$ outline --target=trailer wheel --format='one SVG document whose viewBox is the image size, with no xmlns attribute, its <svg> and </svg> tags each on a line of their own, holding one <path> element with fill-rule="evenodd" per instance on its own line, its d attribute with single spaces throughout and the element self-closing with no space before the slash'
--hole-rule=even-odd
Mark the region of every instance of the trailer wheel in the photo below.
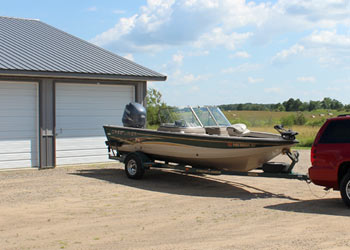
<svg viewBox="0 0 350 250">
<path fill-rule="evenodd" d="M 349 207 L 350 207 L 350 170 L 343 178 L 341 181 L 340 186 L 340 190 L 341 196 L 345 204 Z"/>
<path fill-rule="evenodd" d="M 125 160 L 125 171 L 128 178 L 135 179 L 140 179 L 143 177 L 145 170 L 143 164 L 142 159 L 139 155 L 135 153 L 132 153 L 128 155 Z"/>
</svg>

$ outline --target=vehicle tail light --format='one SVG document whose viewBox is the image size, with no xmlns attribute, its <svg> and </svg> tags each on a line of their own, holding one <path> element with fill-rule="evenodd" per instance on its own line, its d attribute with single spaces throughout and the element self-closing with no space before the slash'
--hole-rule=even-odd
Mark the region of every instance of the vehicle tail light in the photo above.
<svg viewBox="0 0 350 250">
<path fill-rule="evenodd" d="M 315 143 L 312 145 L 311 152 L 311 161 L 313 167 L 314 165 L 314 163 L 316 159 L 317 146 Z"/>
</svg>

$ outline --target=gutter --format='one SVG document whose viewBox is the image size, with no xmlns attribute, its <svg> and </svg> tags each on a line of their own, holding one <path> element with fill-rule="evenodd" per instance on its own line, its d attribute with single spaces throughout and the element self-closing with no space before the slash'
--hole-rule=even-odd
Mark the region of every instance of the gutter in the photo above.
<svg viewBox="0 0 350 250">
<path fill-rule="evenodd" d="M 30 77 L 51 78 L 83 79 L 96 80 L 115 80 L 146 81 L 166 81 L 167 77 L 163 75 L 155 76 L 145 76 L 123 75 L 102 74 L 84 73 L 60 72 L 36 71 L 14 70 L 0 70 L 0 76 Z"/>
</svg>

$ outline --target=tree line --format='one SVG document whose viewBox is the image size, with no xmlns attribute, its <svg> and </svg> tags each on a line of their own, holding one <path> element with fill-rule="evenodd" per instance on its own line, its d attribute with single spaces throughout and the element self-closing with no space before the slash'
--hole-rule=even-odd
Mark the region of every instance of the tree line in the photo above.
<svg viewBox="0 0 350 250">
<path fill-rule="evenodd" d="M 333 110 L 337 110 L 341 111 L 346 110 L 348 113 L 350 110 L 350 104 L 346 105 L 342 104 L 340 101 L 327 97 L 320 101 L 315 101 L 303 102 L 299 99 L 295 99 L 291 98 L 283 103 L 271 104 L 242 103 L 240 104 L 231 104 L 219 105 L 219 108 L 224 111 L 227 110 L 235 110 L 268 111 L 311 111 L 319 109 Z M 149 87 L 146 98 L 147 104 L 147 121 L 148 125 L 156 125 L 160 123 L 159 118 L 160 113 L 159 110 L 168 107 L 168 105 L 162 101 L 162 94 L 157 90 Z M 281 122 L 286 125 L 294 125 L 292 124 L 302 125 L 306 123 L 306 119 L 302 113 L 301 113 L 296 116 L 292 115 L 282 119 L 285 119 Z M 321 122 L 318 119 L 317 122 Z"/>
<path fill-rule="evenodd" d="M 272 104 L 261 104 L 251 103 L 229 104 L 219 105 L 219 108 L 223 110 L 240 110 L 263 111 L 311 111 L 319 109 L 336 110 L 345 110 L 350 111 L 350 104 L 345 105 L 336 99 L 332 99 L 326 96 L 322 101 L 315 101 L 303 102 L 299 99 L 290 98 L 290 99 L 282 103 Z"/>
</svg>

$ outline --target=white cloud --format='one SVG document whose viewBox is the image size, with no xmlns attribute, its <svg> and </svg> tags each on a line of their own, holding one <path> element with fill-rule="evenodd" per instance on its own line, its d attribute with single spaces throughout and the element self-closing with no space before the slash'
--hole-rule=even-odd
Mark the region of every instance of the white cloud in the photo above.
<svg viewBox="0 0 350 250">
<path fill-rule="evenodd" d="M 265 80 L 262 78 L 258 78 L 248 77 L 248 82 L 251 83 L 255 83 L 262 82 Z"/>
<path fill-rule="evenodd" d="M 256 37 L 256 41 L 261 43 L 266 43 L 271 40 L 275 36 L 288 33 L 308 31 L 316 29 L 327 29 L 334 28 L 338 25 L 350 26 L 350 15 L 349 0 L 343 0 L 339 1 L 335 0 L 325 0 L 321 1 L 317 0 L 279 0 L 274 5 L 270 5 L 268 9 L 269 14 L 257 31 Z"/>
<path fill-rule="evenodd" d="M 178 69 L 172 73 L 168 75 L 168 82 L 167 84 L 174 86 L 185 85 L 196 82 L 201 81 L 205 81 L 209 79 L 210 77 L 210 75 L 209 74 L 205 75 L 195 75 L 191 73 L 185 73 Z"/>
<path fill-rule="evenodd" d="M 285 63 L 294 56 L 301 55 L 312 58 L 316 58 L 321 65 L 326 67 L 333 66 L 337 66 L 348 67 L 350 59 L 350 35 L 344 34 L 338 34 L 336 30 L 324 30 L 320 31 L 316 30 L 309 35 L 302 39 L 296 44 L 292 46 L 288 49 L 283 50 L 278 53 L 272 58 L 272 62 L 276 64 L 281 63 Z"/>
<path fill-rule="evenodd" d="M 272 62 L 275 63 L 285 62 L 290 58 L 288 57 L 293 56 L 302 53 L 304 50 L 305 49 L 304 46 L 297 44 L 294 45 L 288 49 L 282 50 L 282 51 L 277 53 L 272 59 Z"/>
<path fill-rule="evenodd" d="M 189 75 L 184 75 L 183 78 L 183 82 L 188 83 L 189 83 L 200 80 L 201 77 L 199 76 L 195 76 L 192 74 L 187 74 Z"/>
<path fill-rule="evenodd" d="M 173 62 L 177 63 L 178 64 L 182 64 L 182 63 L 184 56 L 181 54 L 174 54 L 172 58 Z"/>
<path fill-rule="evenodd" d="M 289 16 L 296 17 L 304 21 L 305 24 L 308 24 L 306 28 L 311 25 L 326 28 L 333 27 L 340 23 L 345 24 L 349 24 L 350 19 L 349 12 L 350 12 L 349 5 L 349 1 L 345 0 L 321 0 L 323 1 L 315 0 L 310 0 L 306 1 L 302 0 L 280 0 L 276 6 L 276 8 L 282 10 L 284 14 Z"/>
<path fill-rule="evenodd" d="M 324 31 L 315 31 L 309 36 L 305 39 L 306 42 L 313 45 L 325 46 L 338 47 L 342 47 L 349 48 L 350 44 L 350 36 L 337 34 L 337 30 L 330 30 L 332 31 L 326 30 L 322 30 Z"/>
<path fill-rule="evenodd" d="M 185 0 L 184 3 L 185 6 L 190 7 L 196 7 L 198 3 L 201 3 L 202 8 L 217 8 L 219 6 L 218 1 L 214 0 Z"/>
<path fill-rule="evenodd" d="M 214 28 L 213 30 L 209 32 L 204 34 L 194 43 L 195 47 L 200 47 L 198 48 L 207 47 L 212 47 L 221 46 L 226 48 L 230 50 L 235 50 L 236 46 L 242 43 L 250 37 L 253 34 L 249 32 L 245 33 L 239 33 L 233 32 L 229 34 L 225 33 L 223 29 L 221 28 Z"/>
<path fill-rule="evenodd" d="M 261 12 L 266 16 L 267 4 L 246 3 L 242 0 L 237 1 L 217 0 L 149 0 L 146 5 L 141 7 L 139 12 L 128 18 L 121 18 L 115 25 L 115 26 L 91 39 L 94 44 L 111 48 L 117 47 L 119 51 L 129 52 L 136 50 L 150 50 L 166 48 L 168 46 L 176 46 L 184 44 L 190 45 L 193 44 L 202 48 L 216 46 L 222 46 L 228 49 L 234 49 L 244 41 L 252 36 L 251 32 L 239 33 L 234 29 L 248 25 L 259 23 L 263 20 Z"/>
<path fill-rule="evenodd" d="M 237 0 L 148 0 L 146 4 L 131 16 L 118 19 L 114 26 L 91 39 L 93 43 L 119 53 L 134 53 L 140 51 L 145 51 L 154 53 L 170 47 L 177 48 L 184 45 L 194 49 L 193 55 L 205 55 L 211 53 L 211 49 L 224 48 L 228 50 L 240 50 L 249 41 L 268 44 L 273 38 L 292 33 L 298 35 L 291 38 L 297 40 L 293 46 L 280 50 L 272 59 L 273 63 L 286 63 L 293 56 L 299 55 L 315 57 L 324 65 L 328 58 L 336 59 L 345 54 L 334 50 L 348 50 L 350 43 L 350 36 L 340 33 L 338 27 L 347 30 L 350 26 L 350 10 L 349 1 L 333 0 L 280 0 L 263 3 L 257 3 L 253 1 Z M 232 53 L 235 57 L 244 58 L 250 58 L 250 53 L 243 51 Z M 305 39 L 297 36 L 304 33 Z M 116 14 L 124 11 L 115 10 Z M 339 63 L 345 59 L 338 59 Z M 285 39 L 286 43 L 292 40 Z"/>
<path fill-rule="evenodd" d="M 92 42 L 100 46 L 103 46 L 115 41 L 119 40 L 121 37 L 127 34 L 135 27 L 135 23 L 138 16 L 136 15 L 135 15 L 130 18 L 121 18 L 119 22 L 112 28 L 104 32 L 92 39 Z"/>
<path fill-rule="evenodd" d="M 177 53 L 172 55 L 171 58 L 172 59 L 169 59 L 167 63 L 163 64 L 162 67 L 163 71 L 166 72 L 165 75 L 171 75 L 174 77 L 179 78 L 182 73 L 181 71 L 181 67 L 183 62 L 184 56 L 181 52 L 179 52 Z"/>
<path fill-rule="evenodd" d="M 239 51 L 235 53 L 234 56 L 234 57 L 245 58 L 250 58 L 251 57 L 249 53 L 245 51 Z"/>
<path fill-rule="evenodd" d="M 311 76 L 302 76 L 300 77 L 299 78 L 298 76 L 297 81 L 302 82 L 311 82 L 311 83 L 315 82 L 315 77 Z"/>
<path fill-rule="evenodd" d="M 239 65 L 235 67 L 232 67 L 224 69 L 220 72 L 225 73 L 231 73 L 242 72 L 255 71 L 260 69 L 261 67 L 261 65 L 257 64 L 244 63 L 244 64 Z"/>
<path fill-rule="evenodd" d="M 134 61 L 134 59 L 133 54 L 129 53 L 125 55 L 124 54 L 124 58 L 128 59 L 129 60 Z"/>
</svg>

